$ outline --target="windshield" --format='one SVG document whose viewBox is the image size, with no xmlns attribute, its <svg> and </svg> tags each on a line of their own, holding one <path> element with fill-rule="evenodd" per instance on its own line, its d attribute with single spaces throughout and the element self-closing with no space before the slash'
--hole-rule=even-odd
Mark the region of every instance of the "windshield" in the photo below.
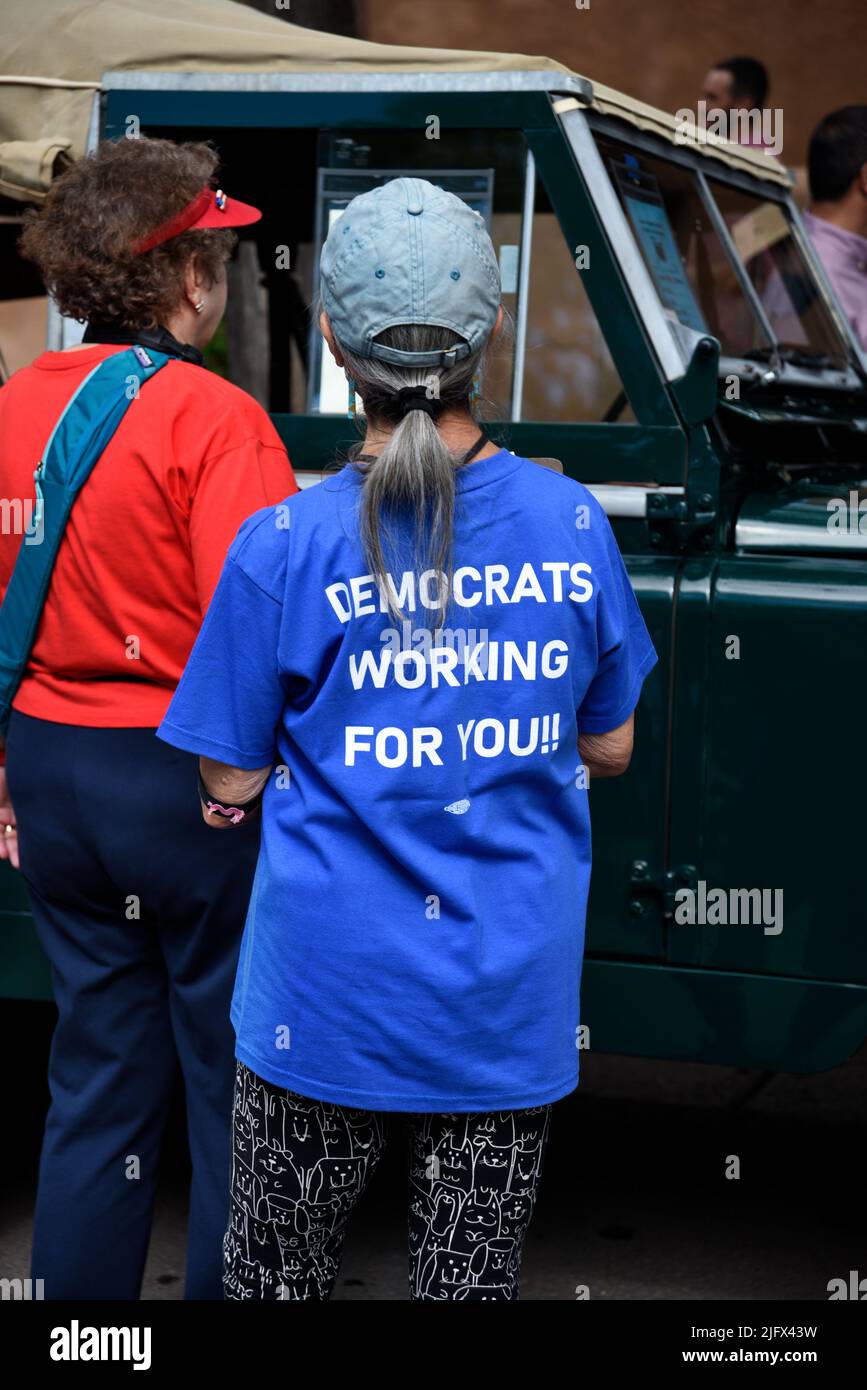
<svg viewBox="0 0 867 1390">
<path fill-rule="evenodd" d="M 720 179 L 707 179 L 707 188 L 716 208 L 709 208 L 694 170 L 599 135 L 596 141 L 666 314 L 680 323 L 718 338 L 724 356 L 765 361 L 776 354 L 793 365 L 844 369 L 848 359 L 847 346 L 838 334 L 812 274 L 797 245 L 783 205 L 731 187 Z M 749 278 L 767 320 L 767 327 L 744 286 L 743 275 Z M 717 227 L 724 222 L 733 241 L 728 249 Z"/>
</svg>

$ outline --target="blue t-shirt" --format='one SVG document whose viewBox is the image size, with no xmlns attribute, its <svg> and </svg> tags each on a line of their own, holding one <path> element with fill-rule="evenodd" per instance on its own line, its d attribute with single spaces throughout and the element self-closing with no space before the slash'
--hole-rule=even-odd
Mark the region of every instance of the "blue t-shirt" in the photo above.
<svg viewBox="0 0 867 1390">
<path fill-rule="evenodd" d="M 182 680 L 158 732 L 170 744 L 249 770 L 274 763 L 263 798 L 262 840 L 231 1007 L 238 1058 L 265 1079 L 314 1099 L 379 1111 L 460 1112 L 532 1107 L 560 1099 L 578 1085 L 579 991 L 591 857 L 587 780 L 577 752 L 577 732 L 607 732 L 627 720 L 657 659 L 604 510 L 582 485 L 505 449 L 457 471 L 452 604 L 438 636 L 425 620 L 440 598 L 436 573 L 413 574 L 411 563 L 389 577 L 407 621 L 396 625 L 365 566 L 357 519 L 361 477 L 352 466 L 246 521 L 233 543 Z"/>
</svg>

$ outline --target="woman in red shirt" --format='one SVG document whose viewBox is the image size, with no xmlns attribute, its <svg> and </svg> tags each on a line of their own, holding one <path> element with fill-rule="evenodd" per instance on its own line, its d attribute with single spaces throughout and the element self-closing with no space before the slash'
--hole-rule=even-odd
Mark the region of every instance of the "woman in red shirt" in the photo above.
<svg viewBox="0 0 867 1390">
<path fill-rule="evenodd" d="M 22 238 L 22 252 L 36 262 L 62 313 L 89 323 L 82 346 L 43 354 L 0 390 L 0 488 L 28 520 L 34 500 L 33 470 L 64 407 L 91 371 L 107 356 L 134 342 L 169 353 L 170 359 L 132 402 L 77 498 L 60 545 L 37 635 L 13 707 L 7 738 L 8 773 L 0 768 L 1 855 L 18 864 L 28 882 L 36 931 L 50 961 L 58 1012 L 49 1065 L 50 1099 L 39 1176 L 31 1270 L 50 1298 L 139 1298 L 157 1178 L 159 1146 L 179 1061 L 185 1084 L 192 1170 L 185 1297 L 221 1299 L 221 1242 L 227 1223 L 234 1058 L 229 1003 L 257 852 L 258 829 L 250 825 L 241 856 L 227 856 L 201 821 L 195 795 L 196 759 L 154 738 L 185 664 L 231 542 L 247 515 L 298 490 L 288 458 L 266 412 L 244 392 L 203 368 L 201 354 L 220 322 L 226 303 L 225 264 L 237 239 L 229 228 L 258 220 L 259 211 L 213 189 L 217 160 L 210 146 L 140 138 L 105 144 L 58 180 Z M 0 593 L 4 593 L 26 532 L 0 535 Z"/>
</svg>

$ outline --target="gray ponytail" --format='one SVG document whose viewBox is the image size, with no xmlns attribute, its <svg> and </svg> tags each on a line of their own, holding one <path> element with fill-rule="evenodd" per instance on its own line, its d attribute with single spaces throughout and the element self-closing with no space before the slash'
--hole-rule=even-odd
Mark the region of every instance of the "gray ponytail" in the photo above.
<svg viewBox="0 0 867 1390">
<path fill-rule="evenodd" d="M 472 381 L 484 358 L 485 348 L 448 368 L 399 366 L 374 358 L 360 358 L 340 345 L 348 378 L 353 381 L 371 422 L 393 425 L 393 431 L 376 461 L 355 463 L 363 475 L 360 514 L 361 537 L 369 572 L 373 575 L 396 623 L 405 619 L 393 588 L 386 583 L 386 575 L 411 570 L 418 576 L 428 570 L 440 575 L 440 608 L 426 611 L 435 628 L 443 623 L 453 579 L 453 541 L 456 469 L 463 456 L 451 453 L 443 442 L 432 417 L 420 409 L 401 416 L 395 395 L 401 388 L 416 385 L 426 388 L 428 397 L 439 401 L 443 410 L 469 409 Z M 384 331 L 376 341 L 402 351 L 429 352 L 455 345 L 461 341 L 458 335 L 440 327 L 400 325 Z"/>
</svg>

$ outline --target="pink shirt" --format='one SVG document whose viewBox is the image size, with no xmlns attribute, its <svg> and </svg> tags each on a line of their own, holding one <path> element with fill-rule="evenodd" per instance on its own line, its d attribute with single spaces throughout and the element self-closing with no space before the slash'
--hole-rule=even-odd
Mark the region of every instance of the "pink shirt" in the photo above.
<svg viewBox="0 0 867 1390">
<path fill-rule="evenodd" d="M 867 238 L 839 227 L 806 211 L 804 215 L 805 225 L 842 308 L 853 328 L 856 337 L 863 348 L 867 349 Z"/>
</svg>

